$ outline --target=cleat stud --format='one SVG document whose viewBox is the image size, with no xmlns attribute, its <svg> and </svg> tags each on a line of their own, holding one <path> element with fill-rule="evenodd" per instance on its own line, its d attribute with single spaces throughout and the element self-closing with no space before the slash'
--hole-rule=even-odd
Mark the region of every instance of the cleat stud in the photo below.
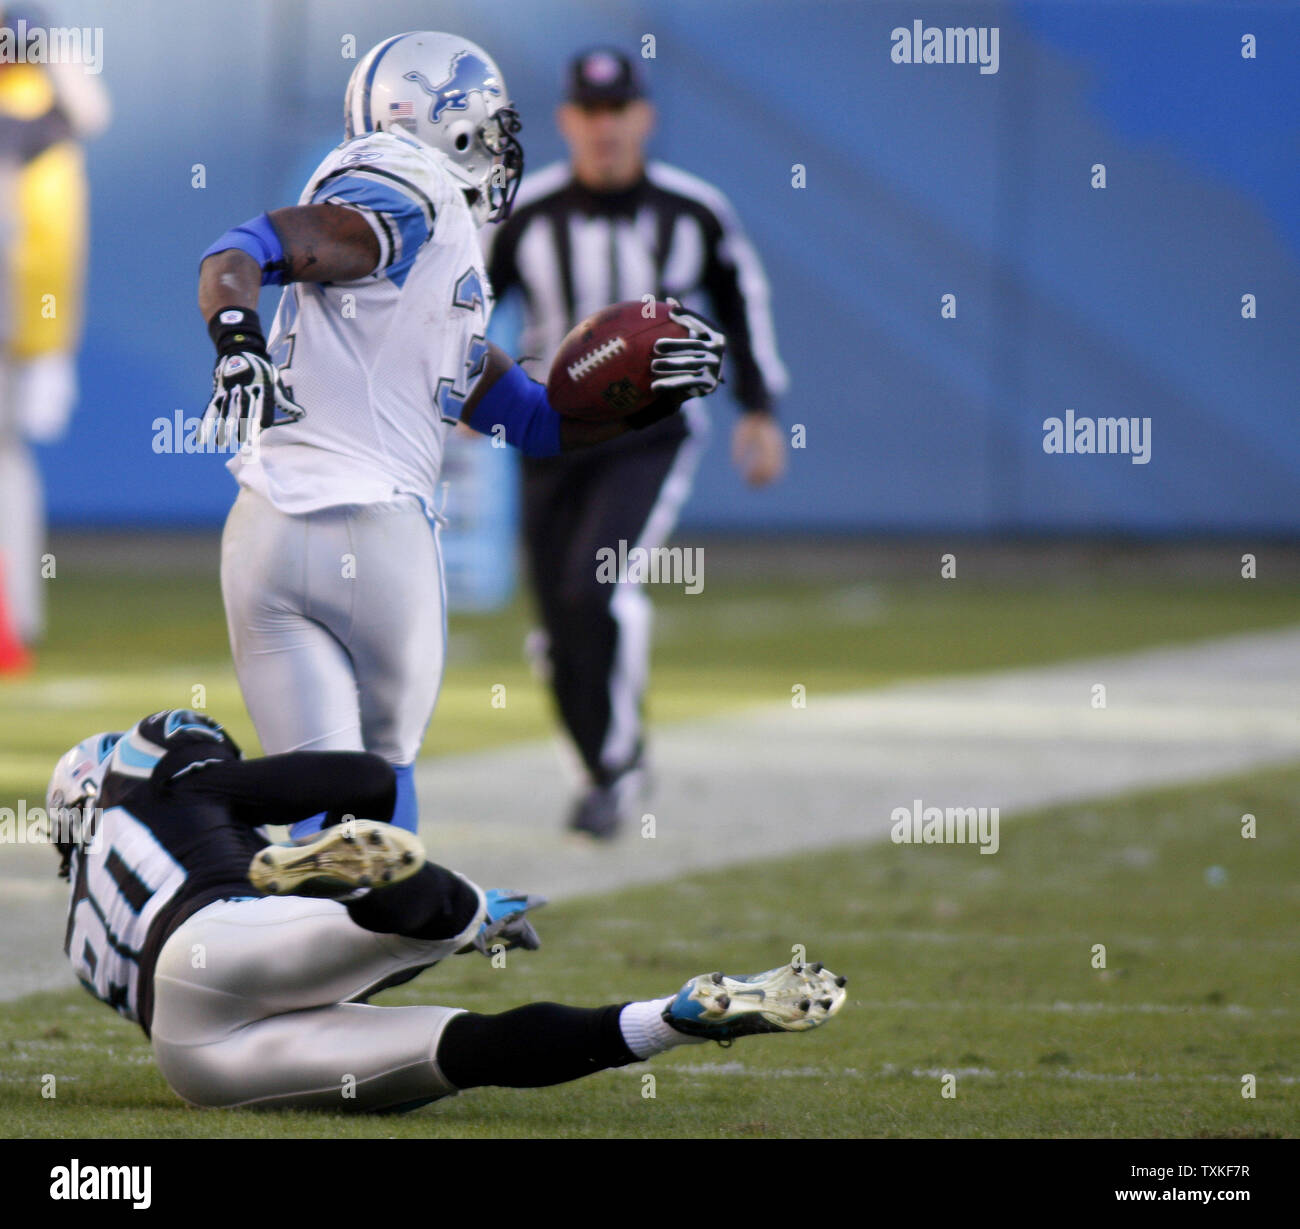
<svg viewBox="0 0 1300 1229">
<path fill-rule="evenodd" d="M 362 875 L 358 881 L 358 886 L 363 888 L 370 887 L 372 884 L 371 876 L 367 875 Z"/>
<path fill-rule="evenodd" d="M 278 881 L 272 880 L 267 883 L 266 891 L 270 893 L 274 893 L 278 892 Z"/>
<path fill-rule="evenodd" d="M 843 975 L 835 977 L 835 983 L 837 987 L 844 987 L 847 982 L 847 977 Z"/>
<path fill-rule="evenodd" d="M 373 846 L 383 845 L 383 838 L 380 832 L 372 831 L 369 836 L 369 843 Z"/>
<path fill-rule="evenodd" d="M 408 850 L 403 853 L 402 862 L 405 865 L 410 865 L 415 859 L 415 855 L 413 851 Z"/>
<path fill-rule="evenodd" d="M 343 834 L 342 838 L 343 842 L 350 845 L 355 843 L 356 839 L 352 833 L 348 832 Z"/>
<path fill-rule="evenodd" d="M 801 965 L 797 963 L 792 963 L 791 967 L 792 971 L 795 975 L 800 975 L 803 970 Z"/>
<path fill-rule="evenodd" d="M 798 1003 L 799 1010 L 807 1014 L 811 1007 L 811 999 L 805 998 Z"/>
<path fill-rule="evenodd" d="M 723 1011 L 727 1010 L 730 1006 L 731 1001 L 729 996 L 725 993 L 718 996 L 716 1000 L 716 1005 L 718 1009 Z"/>
<path fill-rule="evenodd" d="M 820 1000 L 820 1005 L 823 1010 L 829 1010 L 832 1006 L 833 1002 L 831 998 L 827 997 Z"/>
<path fill-rule="evenodd" d="M 810 971 L 814 974 L 820 974 L 823 970 L 824 966 L 820 961 L 810 966 Z"/>
<path fill-rule="evenodd" d="M 724 978 L 722 972 L 716 972 L 710 975 L 710 979 L 714 985 L 722 985 Z"/>
<path fill-rule="evenodd" d="M 386 869 L 382 873 L 381 880 L 385 883 L 391 882 L 394 873 L 390 870 Z"/>
</svg>

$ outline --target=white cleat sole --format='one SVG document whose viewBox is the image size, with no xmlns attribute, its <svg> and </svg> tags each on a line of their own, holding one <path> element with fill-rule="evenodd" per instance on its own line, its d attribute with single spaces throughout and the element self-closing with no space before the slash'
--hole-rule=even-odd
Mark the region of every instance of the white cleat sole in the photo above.
<svg viewBox="0 0 1300 1229">
<path fill-rule="evenodd" d="M 270 846 L 253 856 L 247 877 L 255 889 L 267 895 L 343 896 L 359 889 L 390 886 L 411 877 L 424 865 L 426 854 L 416 835 L 387 823 L 365 820 L 348 820 L 300 843 Z"/>
<path fill-rule="evenodd" d="M 842 1008 L 848 996 L 844 988 L 847 979 L 825 969 L 820 963 L 788 965 L 749 977 L 730 977 L 720 973 L 698 976 L 688 994 L 680 995 L 665 1017 L 674 1027 L 689 1034 L 723 1039 L 756 1033 L 805 1031 L 822 1025 Z"/>
</svg>

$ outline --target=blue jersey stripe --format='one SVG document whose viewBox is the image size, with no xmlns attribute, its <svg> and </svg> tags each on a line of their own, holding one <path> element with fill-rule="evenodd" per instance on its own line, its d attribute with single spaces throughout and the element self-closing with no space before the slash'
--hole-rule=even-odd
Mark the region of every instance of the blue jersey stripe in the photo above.
<svg viewBox="0 0 1300 1229">
<path fill-rule="evenodd" d="M 370 165 L 342 166 L 319 180 L 313 199 L 318 199 L 324 186 L 336 179 L 354 177 L 392 183 L 425 207 L 428 225 L 432 227 L 436 217 L 436 212 L 433 202 L 426 193 L 410 180 L 381 167 Z"/>
<path fill-rule="evenodd" d="M 400 245 L 395 245 L 385 272 L 400 285 L 422 246 L 432 232 L 424 204 L 394 185 L 358 174 L 349 174 L 332 178 L 316 191 L 312 203 L 343 201 L 370 209 L 400 237 Z"/>
<path fill-rule="evenodd" d="M 146 752 L 136 747 L 128 736 L 119 743 L 116 749 L 116 756 L 123 765 L 134 768 L 151 770 L 162 759 L 161 754 Z"/>
</svg>

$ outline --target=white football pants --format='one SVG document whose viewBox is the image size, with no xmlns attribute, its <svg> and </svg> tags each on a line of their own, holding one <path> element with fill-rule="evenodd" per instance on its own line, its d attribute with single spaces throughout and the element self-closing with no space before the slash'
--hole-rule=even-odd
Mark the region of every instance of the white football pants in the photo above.
<svg viewBox="0 0 1300 1229">
<path fill-rule="evenodd" d="M 296 517 L 281 512 L 261 495 L 242 487 L 226 521 L 222 542 L 221 581 L 232 654 L 242 693 L 266 755 L 301 750 L 369 750 L 400 766 L 414 762 L 436 703 L 445 660 L 445 592 L 437 530 L 414 495 L 383 504 L 339 506 Z"/>
<path fill-rule="evenodd" d="M 443 1028 L 461 1010 L 438 1006 L 382 1007 L 347 1002 L 394 973 L 445 958 L 474 938 L 485 915 L 482 907 L 460 936 L 434 942 L 368 931 L 353 923 L 343 903 L 297 897 L 269 897 L 212 903 L 184 922 L 165 942 L 155 967 L 152 1045 L 161 1073 L 176 1093 L 192 1104 L 214 1107 L 307 1108 L 367 1111 L 391 1109 L 455 1094 L 435 1062 Z"/>
</svg>

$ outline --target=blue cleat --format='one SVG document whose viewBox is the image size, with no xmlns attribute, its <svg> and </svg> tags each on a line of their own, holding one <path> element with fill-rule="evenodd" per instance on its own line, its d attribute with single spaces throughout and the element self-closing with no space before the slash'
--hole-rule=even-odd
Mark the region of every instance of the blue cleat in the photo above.
<svg viewBox="0 0 1300 1229">
<path fill-rule="evenodd" d="M 826 1023 L 846 1002 L 845 979 L 826 970 L 820 963 L 804 965 L 793 964 L 751 976 L 729 977 L 719 972 L 699 975 L 685 984 L 661 1015 L 670 1026 L 685 1034 L 715 1040 L 725 1045 L 741 1035 L 805 1031 Z"/>
</svg>

